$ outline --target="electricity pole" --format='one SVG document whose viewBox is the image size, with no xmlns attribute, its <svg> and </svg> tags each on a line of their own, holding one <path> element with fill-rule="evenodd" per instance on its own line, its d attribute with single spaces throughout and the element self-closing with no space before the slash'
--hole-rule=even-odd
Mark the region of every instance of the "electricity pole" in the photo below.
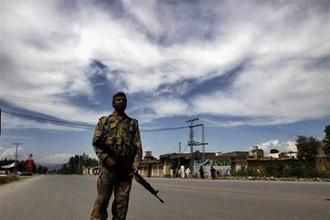
<svg viewBox="0 0 330 220">
<path fill-rule="evenodd" d="M 1 122 L 2 124 L 1 119 L 2 115 L 1 114 L 2 110 L 1 112 L 1 107 L 0 110 L 0 137 L 1 135 Z"/>
<path fill-rule="evenodd" d="M 189 147 L 190 145 L 190 151 L 192 155 L 193 153 L 194 147 L 196 143 L 194 139 L 194 132 L 193 128 L 195 127 L 193 124 L 193 122 L 199 119 L 198 117 L 193 117 L 195 118 L 192 118 L 186 121 L 186 123 L 190 123 L 189 127 L 190 131 L 189 139 L 188 144 Z"/>
<path fill-rule="evenodd" d="M 179 142 L 179 152 L 178 165 L 179 169 L 180 168 L 180 164 L 181 160 L 180 162 L 181 154 L 181 142 Z"/>
<path fill-rule="evenodd" d="M 194 173 L 195 164 L 194 151 L 194 147 L 201 146 L 202 146 L 202 161 L 206 160 L 205 159 L 205 145 L 208 145 L 208 143 L 205 143 L 205 131 L 204 124 L 200 124 L 194 125 L 193 122 L 199 119 L 197 116 L 186 121 L 186 123 L 190 123 L 189 127 L 190 131 L 189 137 L 188 146 L 190 146 L 191 157 L 191 161 L 190 165 L 193 175 Z M 202 129 L 202 143 L 196 142 L 194 139 L 194 130 L 192 130 L 196 127 L 200 127 L 201 125 Z"/>
<path fill-rule="evenodd" d="M 13 143 L 11 144 L 16 145 L 15 158 L 15 160 L 16 164 L 15 164 L 17 168 L 18 162 L 18 146 L 23 144 L 21 143 Z"/>
</svg>

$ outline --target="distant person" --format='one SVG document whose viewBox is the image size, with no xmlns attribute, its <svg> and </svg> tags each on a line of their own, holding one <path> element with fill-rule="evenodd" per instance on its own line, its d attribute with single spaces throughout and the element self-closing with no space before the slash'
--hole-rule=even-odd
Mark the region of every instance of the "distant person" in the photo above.
<svg viewBox="0 0 330 220">
<path fill-rule="evenodd" d="M 185 168 L 182 164 L 180 167 L 180 175 L 183 180 L 185 176 Z"/>
<path fill-rule="evenodd" d="M 185 172 L 187 178 L 189 178 L 190 177 L 190 173 L 191 171 L 189 167 L 188 167 Z"/>
<path fill-rule="evenodd" d="M 203 166 L 200 166 L 199 173 L 200 171 L 200 178 L 204 179 L 205 178 L 204 173 Z"/>
<path fill-rule="evenodd" d="M 170 178 L 173 178 L 174 174 L 174 172 L 172 168 L 170 170 Z"/>
<path fill-rule="evenodd" d="M 140 138 L 140 134 L 137 120 L 129 117 L 125 114 L 127 103 L 126 95 L 122 92 L 118 92 L 113 95 L 112 100 L 112 104 L 114 111 L 108 116 L 104 116 L 100 118 L 94 133 L 93 142 L 94 151 L 102 162 L 101 171 L 97 183 L 97 197 L 90 218 L 92 220 L 105 220 L 108 216 L 107 210 L 110 198 L 114 191 L 114 199 L 112 205 L 112 219 L 121 220 L 127 219 L 126 218 L 128 208 L 129 198 L 132 182 L 132 172 L 137 172 L 139 164 L 142 158 L 142 146 Z"/>
<path fill-rule="evenodd" d="M 210 170 L 212 179 L 215 179 L 216 177 L 216 171 L 214 167 L 212 165 Z"/>
<path fill-rule="evenodd" d="M 29 158 L 25 161 L 24 166 L 24 168 L 31 174 L 33 174 L 34 173 L 35 165 L 33 158 L 33 154 L 29 154 L 28 157 Z"/>
<path fill-rule="evenodd" d="M 177 166 L 174 171 L 174 174 L 175 178 L 178 178 L 180 174 L 179 168 Z"/>
<path fill-rule="evenodd" d="M 229 169 L 226 169 L 225 174 L 227 176 L 231 176 L 231 168 L 227 168 Z"/>
</svg>

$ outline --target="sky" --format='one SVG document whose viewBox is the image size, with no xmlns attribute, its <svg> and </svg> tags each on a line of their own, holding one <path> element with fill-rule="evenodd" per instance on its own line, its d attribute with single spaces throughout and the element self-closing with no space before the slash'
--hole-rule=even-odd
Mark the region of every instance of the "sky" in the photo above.
<svg viewBox="0 0 330 220">
<path fill-rule="evenodd" d="M 142 1 L 125 0 L 121 1 L 87 0 L 72 1 L 58 0 L 53 1 L 1 0 L 1 63 L 0 98 L 2 132 L 0 138 L 0 158 L 13 157 L 15 150 L 13 143 L 23 143 L 18 147 L 20 159 L 24 159 L 32 152 L 37 163 L 65 163 L 71 155 L 86 153 L 95 158 L 91 144 L 94 128 L 99 118 L 112 112 L 111 99 L 113 92 L 124 91 L 128 98 L 127 114 L 138 120 L 141 131 L 143 149 L 152 151 L 155 156 L 179 151 L 179 141 L 183 152 L 188 152 L 189 128 L 149 132 L 156 129 L 181 127 L 189 125 L 186 121 L 194 116 L 200 118 L 195 124 L 204 124 L 205 132 L 206 151 L 218 152 L 247 151 L 254 145 L 259 145 L 264 149 L 277 148 L 283 151 L 295 150 L 294 143 L 298 135 L 314 136 L 320 140 L 324 137 L 324 127 L 330 123 L 330 65 L 329 0 L 273 1 L 223 1 L 219 0 L 165 1 L 148 0 Z M 88 127 L 77 127 L 58 125 L 15 115 L 15 113 L 65 122 L 83 124 Z M 202 142 L 202 128 L 197 126 L 194 130 L 196 141 Z"/>
</svg>

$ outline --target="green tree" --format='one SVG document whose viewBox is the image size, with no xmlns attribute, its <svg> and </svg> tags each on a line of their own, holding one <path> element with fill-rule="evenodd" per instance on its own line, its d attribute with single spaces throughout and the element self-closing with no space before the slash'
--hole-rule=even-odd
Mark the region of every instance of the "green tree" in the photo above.
<svg viewBox="0 0 330 220">
<path fill-rule="evenodd" d="M 12 159 L 8 159 L 6 158 L 2 160 L 0 160 L 0 166 L 2 166 L 10 164 L 16 161 Z"/>
<path fill-rule="evenodd" d="M 280 161 L 271 161 L 270 163 L 265 166 L 264 174 L 267 176 L 271 176 L 278 177 L 284 176 L 284 172 L 283 171 L 285 167 L 284 166 Z"/>
<path fill-rule="evenodd" d="M 38 165 L 35 170 L 35 172 L 39 174 L 43 174 L 47 173 L 48 169 L 49 168 L 39 165 Z"/>
<path fill-rule="evenodd" d="M 70 174 L 69 171 L 68 165 L 66 164 L 64 164 L 62 168 L 58 170 L 57 171 L 58 174 Z"/>
<path fill-rule="evenodd" d="M 315 160 L 315 158 L 318 152 L 317 151 L 318 147 L 320 147 L 320 142 L 315 138 L 311 136 L 311 137 L 302 136 L 298 136 L 296 143 L 298 152 L 298 159 L 309 163 L 314 164 Z"/>
<path fill-rule="evenodd" d="M 98 161 L 96 159 L 90 158 L 87 154 L 83 153 L 83 155 L 76 155 L 72 157 L 70 157 L 68 163 L 64 165 L 63 165 L 62 169 L 59 170 L 58 173 L 73 174 L 82 174 L 82 168 L 85 167 L 89 167 L 96 166 L 98 165 Z"/>
<path fill-rule="evenodd" d="M 330 160 L 330 125 L 327 125 L 324 130 L 325 134 L 325 136 L 323 140 L 324 145 L 323 149 L 325 153 L 327 156 L 328 160 Z"/>
</svg>

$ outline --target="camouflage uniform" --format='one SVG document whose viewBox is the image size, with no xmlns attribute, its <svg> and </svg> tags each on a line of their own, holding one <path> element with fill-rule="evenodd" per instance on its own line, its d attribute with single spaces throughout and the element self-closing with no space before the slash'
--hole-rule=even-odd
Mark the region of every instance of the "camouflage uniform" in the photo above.
<svg viewBox="0 0 330 220">
<path fill-rule="evenodd" d="M 107 219 L 107 209 L 111 195 L 114 189 L 114 201 L 112 205 L 112 211 L 113 219 L 125 219 L 127 213 L 130 190 L 131 189 L 132 177 L 124 170 L 116 168 L 116 166 L 110 169 L 105 167 L 104 161 L 109 155 L 107 154 L 101 149 L 95 146 L 98 140 L 102 140 L 106 147 L 111 149 L 116 155 L 121 157 L 130 165 L 137 166 L 142 158 L 142 145 L 141 143 L 139 129 L 137 120 L 129 118 L 126 114 L 121 115 L 114 111 L 109 117 L 104 117 L 100 118 L 94 133 L 93 142 L 94 151 L 102 162 L 102 167 L 97 184 L 97 196 L 91 216 L 92 220 L 101 219 L 99 220 Z"/>
</svg>

